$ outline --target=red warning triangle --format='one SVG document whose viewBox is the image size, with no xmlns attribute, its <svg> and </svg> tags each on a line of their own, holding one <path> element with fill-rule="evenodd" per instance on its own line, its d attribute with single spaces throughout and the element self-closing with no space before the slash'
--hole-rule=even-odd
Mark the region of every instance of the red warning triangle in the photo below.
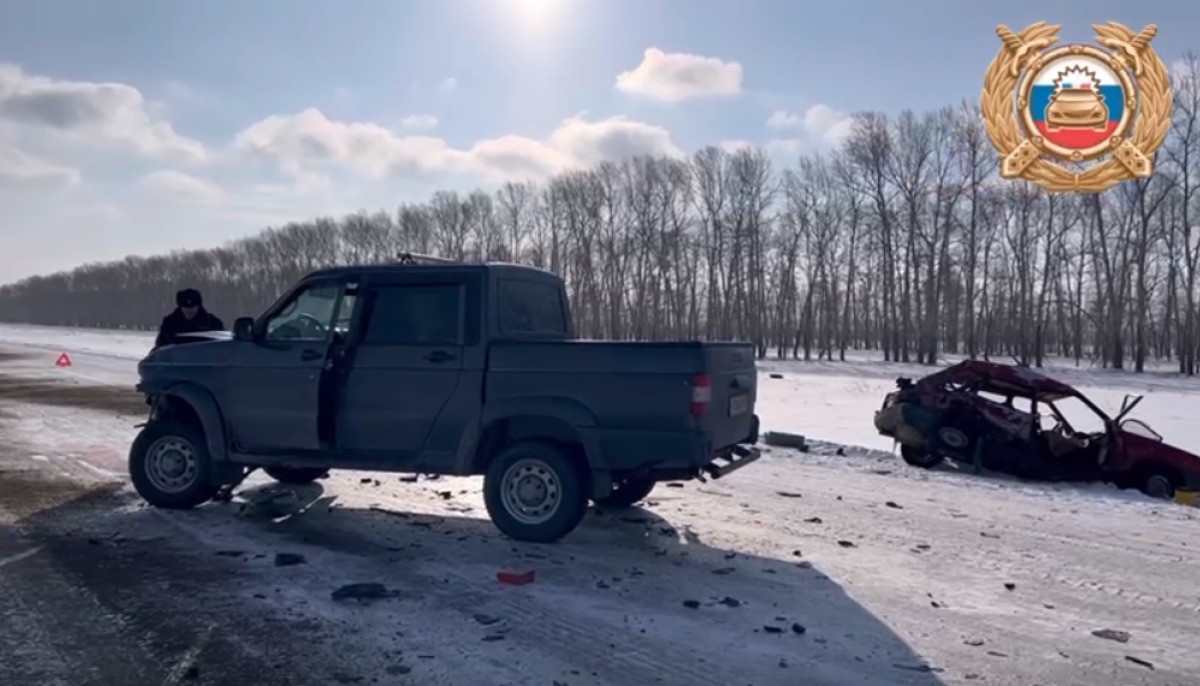
<svg viewBox="0 0 1200 686">
<path fill-rule="evenodd" d="M 55 363 L 57 367 L 69 367 L 72 365 L 71 361 L 69 357 L 66 353 L 62 353 L 57 359 Z"/>
</svg>

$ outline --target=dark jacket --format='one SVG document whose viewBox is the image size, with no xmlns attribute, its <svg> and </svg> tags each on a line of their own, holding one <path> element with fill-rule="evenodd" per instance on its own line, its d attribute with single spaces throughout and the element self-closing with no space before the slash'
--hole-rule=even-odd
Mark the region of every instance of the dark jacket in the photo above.
<svg viewBox="0 0 1200 686">
<path fill-rule="evenodd" d="M 180 336 L 187 334 L 200 332 L 225 330 L 225 326 L 221 319 L 212 314 L 201 306 L 195 316 L 190 320 L 185 317 L 179 308 L 164 317 L 160 325 L 154 348 L 177 343 Z"/>
</svg>

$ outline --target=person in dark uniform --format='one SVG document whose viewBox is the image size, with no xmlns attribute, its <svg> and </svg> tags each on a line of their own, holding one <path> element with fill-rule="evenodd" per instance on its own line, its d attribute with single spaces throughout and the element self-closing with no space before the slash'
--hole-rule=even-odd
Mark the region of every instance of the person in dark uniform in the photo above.
<svg viewBox="0 0 1200 686">
<path fill-rule="evenodd" d="M 224 322 L 204 308 L 202 295 L 195 289 L 187 288 L 176 293 L 176 309 L 162 319 L 154 347 L 156 349 L 163 346 L 177 343 L 180 336 L 185 334 L 209 331 L 220 331 L 225 329 Z"/>
</svg>

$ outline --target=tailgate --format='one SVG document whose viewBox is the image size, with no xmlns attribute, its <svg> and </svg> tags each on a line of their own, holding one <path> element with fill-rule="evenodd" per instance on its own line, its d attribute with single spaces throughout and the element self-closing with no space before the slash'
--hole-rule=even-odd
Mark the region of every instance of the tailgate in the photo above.
<svg viewBox="0 0 1200 686">
<path fill-rule="evenodd" d="M 714 449 L 719 449 L 746 441 L 752 432 L 755 411 L 757 375 L 753 346 L 749 344 L 725 343 L 705 343 L 706 370 L 710 379 L 712 397 L 706 426 L 712 437 Z"/>
</svg>

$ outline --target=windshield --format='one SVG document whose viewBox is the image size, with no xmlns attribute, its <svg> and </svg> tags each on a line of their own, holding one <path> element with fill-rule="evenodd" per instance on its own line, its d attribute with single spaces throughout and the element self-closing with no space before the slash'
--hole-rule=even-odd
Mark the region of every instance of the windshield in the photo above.
<svg viewBox="0 0 1200 686">
<path fill-rule="evenodd" d="M 1161 442 L 1164 438 L 1151 428 L 1143 421 L 1139 419 L 1128 419 L 1121 422 L 1120 427 L 1122 431 Z"/>
</svg>

